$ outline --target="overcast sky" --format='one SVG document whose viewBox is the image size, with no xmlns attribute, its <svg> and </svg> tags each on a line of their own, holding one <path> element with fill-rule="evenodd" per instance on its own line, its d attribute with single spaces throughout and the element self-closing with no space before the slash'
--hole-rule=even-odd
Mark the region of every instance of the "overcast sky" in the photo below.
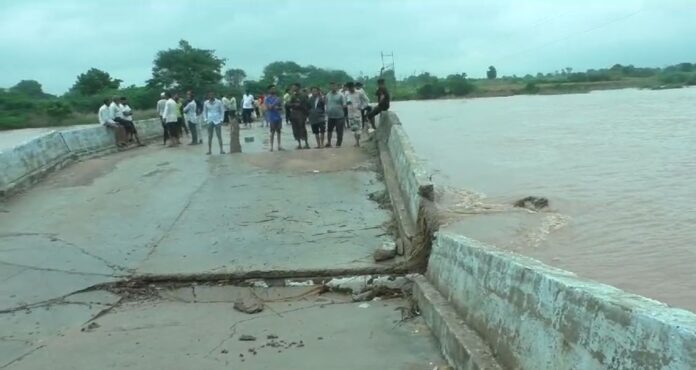
<svg viewBox="0 0 696 370">
<path fill-rule="evenodd" d="M 218 56 L 227 58 L 227 67 L 243 68 L 252 79 L 258 77 L 266 64 L 278 60 L 291 60 L 300 63 L 345 70 L 352 75 L 377 73 L 381 66 L 380 51 L 393 51 L 398 77 L 426 70 L 437 75 L 465 72 L 471 76 L 482 77 L 490 64 L 506 75 L 549 72 L 570 66 L 577 70 L 607 66 L 617 63 L 645 66 L 662 66 L 685 61 L 696 62 L 696 0 L 506 0 L 396 1 L 256 0 L 238 1 L 122 0 L 115 2 L 87 0 L 0 0 L 0 87 L 8 87 L 23 79 L 37 79 L 49 93 L 64 93 L 73 83 L 77 75 L 92 67 L 106 71 L 126 84 L 142 84 L 150 77 L 153 58 L 158 50 L 176 47 L 178 40 L 186 39 L 195 47 L 214 49 Z"/>
</svg>

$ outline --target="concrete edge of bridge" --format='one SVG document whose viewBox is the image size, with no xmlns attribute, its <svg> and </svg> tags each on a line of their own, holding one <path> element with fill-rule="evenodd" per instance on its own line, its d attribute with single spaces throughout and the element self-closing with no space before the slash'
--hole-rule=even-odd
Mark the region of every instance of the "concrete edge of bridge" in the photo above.
<svg viewBox="0 0 696 370">
<path fill-rule="evenodd" d="M 422 274 L 411 277 L 413 284 L 413 298 L 418 306 L 419 312 L 432 332 L 439 344 L 441 351 L 447 360 L 457 369 L 479 369 L 494 370 L 503 369 L 497 361 L 494 354 L 482 338 L 473 330 L 468 327 L 459 317 L 455 309 Z"/>
</svg>

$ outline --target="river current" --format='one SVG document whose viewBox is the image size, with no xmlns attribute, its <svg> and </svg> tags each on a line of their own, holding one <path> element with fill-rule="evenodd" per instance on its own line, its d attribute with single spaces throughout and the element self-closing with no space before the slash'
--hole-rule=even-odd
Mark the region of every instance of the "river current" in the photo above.
<svg viewBox="0 0 696 370">
<path fill-rule="evenodd" d="M 493 245 L 520 253 L 589 278 L 696 312 L 696 88 L 657 91 L 628 89 L 568 95 L 397 102 L 392 108 L 399 116 L 417 152 L 431 172 L 434 182 L 442 186 L 441 194 L 447 214 L 448 228 Z M 547 197 L 551 208 L 537 213 L 511 208 L 513 201 L 530 195 Z"/>
</svg>

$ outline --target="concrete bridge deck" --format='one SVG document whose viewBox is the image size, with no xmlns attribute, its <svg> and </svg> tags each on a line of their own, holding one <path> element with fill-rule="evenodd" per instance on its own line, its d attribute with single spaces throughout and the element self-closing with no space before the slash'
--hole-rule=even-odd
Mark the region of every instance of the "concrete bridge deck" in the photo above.
<svg viewBox="0 0 696 370">
<path fill-rule="evenodd" d="M 0 369 L 190 368 L 289 369 L 448 369 L 447 362 L 457 369 L 689 370 L 696 368 L 696 314 L 609 287 L 441 228 L 440 193 L 413 148 L 395 113 L 382 113 L 372 148 L 354 149 L 349 141 L 343 149 L 309 150 L 267 153 L 267 130 L 243 130 L 241 135 L 255 138 L 244 146 L 245 154 L 204 156 L 205 147 L 162 148 L 160 143 L 95 159 L 84 159 L 116 151 L 112 140 L 101 127 L 48 133 L 9 151 L 0 151 L 0 235 Z M 372 255 L 376 247 L 393 240 L 406 252 L 402 260 L 374 263 Z M 136 121 L 142 137 L 154 139 L 162 132 L 158 120 Z M 240 300 L 265 309 L 261 313 L 247 314 L 233 310 Z M 286 129 L 285 147 L 293 146 Z"/>
<path fill-rule="evenodd" d="M 320 296 L 314 287 L 257 288 L 256 295 L 273 295 L 264 313 L 254 317 L 232 310 L 234 300 L 252 288 L 229 286 L 195 286 L 190 281 L 229 277 L 304 277 L 341 274 L 352 275 L 388 270 L 395 262 L 375 263 L 372 255 L 376 247 L 393 238 L 392 213 L 370 199 L 369 194 L 386 190 L 376 171 L 377 159 L 363 149 L 353 148 L 350 137 L 341 149 L 268 152 L 266 129 L 242 130 L 242 136 L 254 137 L 253 143 L 244 144 L 244 154 L 205 156 L 205 145 L 164 148 L 161 143 L 79 162 L 51 175 L 30 190 L 6 199 L 0 206 L 0 369 L 60 369 L 130 368 L 147 369 L 235 368 L 430 369 L 444 362 L 426 326 L 419 319 L 400 325 L 401 310 L 408 303 L 399 297 L 363 308 L 346 296 Z M 141 298 L 108 284 L 128 279 L 156 281 Z M 273 332 L 285 341 L 284 347 L 258 349 Z M 235 336 L 243 331 L 260 339 L 253 343 L 240 342 Z M 294 147 L 288 134 L 284 135 L 286 149 Z M 257 347 L 258 356 L 247 351 Z M 174 281 L 189 281 L 184 287 Z M 304 339 L 305 348 L 296 347 Z"/>
</svg>

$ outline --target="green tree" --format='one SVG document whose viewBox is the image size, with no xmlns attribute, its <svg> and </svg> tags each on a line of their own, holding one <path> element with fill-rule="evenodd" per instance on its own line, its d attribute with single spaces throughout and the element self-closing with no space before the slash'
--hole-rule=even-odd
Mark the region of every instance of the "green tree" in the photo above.
<svg viewBox="0 0 696 370">
<path fill-rule="evenodd" d="M 221 72 L 225 59 L 216 57 L 213 50 L 199 49 L 191 46 L 189 42 L 181 40 L 178 48 L 159 51 L 154 61 L 152 72 L 153 76 L 148 82 L 148 86 L 159 89 L 178 89 L 182 91 L 191 90 L 195 91 L 219 88 L 223 77 Z"/>
<path fill-rule="evenodd" d="M 475 86 L 467 80 L 465 72 L 461 74 L 455 74 L 447 76 L 445 80 L 446 86 L 450 94 L 457 96 L 464 96 L 474 91 Z"/>
<path fill-rule="evenodd" d="M 497 71 L 495 67 L 493 66 L 489 66 L 489 68 L 487 72 L 487 78 L 491 80 L 496 79 L 497 77 Z"/>
<path fill-rule="evenodd" d="M 269 64 L 264 68 L 260 82 L 266 85 L 275 84 L 285 88 L 295 82 L 302 83 L 305 77 L 305 68 L 294 62 L 290 61 L 277 61 Z"/>
<path fill-rule="evenodd" d="M 34 80 L 22 80 L 14 86 L 8 90 L 12 93 L 21 94 L 30 97 L 44 97 L 44 92 L 42 91 L 42 87 L 40 83 Z"/>
<path fill-rule="evenodd" d="M 244 90 L 249 92 L 250 93 L 255 96 L 258 96 L 265 93 L 267 85 L 259 81 L 248 80 L 244 82 Z"/>
<path fill-rule="evenodd" d="M 694 68 L 694 65 L 691 63 L 681 63 L 677 65 L 678 69 L 682 72 L 692 72 Z"/>
<path fill-rule="evenodd" d="M 224 75 L 224 79 L 227 85 L 232 88 L 237 89 L 241 88 L 243 82 L 247 75 L 244 70 L 240 69 L 233 68 L 225 71 Z"/>
<path fill-rule="evenodd" d="M 119 79 L 113 79 L 108 73 L 95 68 L 91 68 L 86 72 L 79 75 L 75 83 L 71 88 L 70 91 L 81 95 L 90 96 L 109 90 L 113 90 L 118 89 L 122 81 Z"/>
<path fill-rule="evenodd" d="M 66 118 L 72 114 L 72 110 L 70 106 L 66 103 L 59 101 L 52 101 L 45 106 L 45 110 L 48 116 L 58 122 L 62 122 Z"/>
<path fill-rule="evenodd" d="M 299 83 L 303 86 L 307 87 L 311 86 L 326 87 L 332 82 L 342 83 L 354 80 L 349 74 L 342 70 L 334 70 L 321 68 L 311 65 L 307 66 L 303 66 L 291 61 L 277 61 L 267 65 L 263 71 L 261 80 L 258 82 L 265 86 L 271 84 L 275 84 L 281 89 L 287 88 L 294 83 Z"/>
<path fill-rule="evenodd" d="M 301 83 L 306 86 L 317 86 L 326 89 L 331 82 L 335 82 L 341 84 L 349 81 L 353 81 L 353 79 L 349 74 L 342 70 L 332 70 L 315 67 L 316 66 L 309 66 L 304 68 L 303 78 L 301 79 Z"/>
</svg>

